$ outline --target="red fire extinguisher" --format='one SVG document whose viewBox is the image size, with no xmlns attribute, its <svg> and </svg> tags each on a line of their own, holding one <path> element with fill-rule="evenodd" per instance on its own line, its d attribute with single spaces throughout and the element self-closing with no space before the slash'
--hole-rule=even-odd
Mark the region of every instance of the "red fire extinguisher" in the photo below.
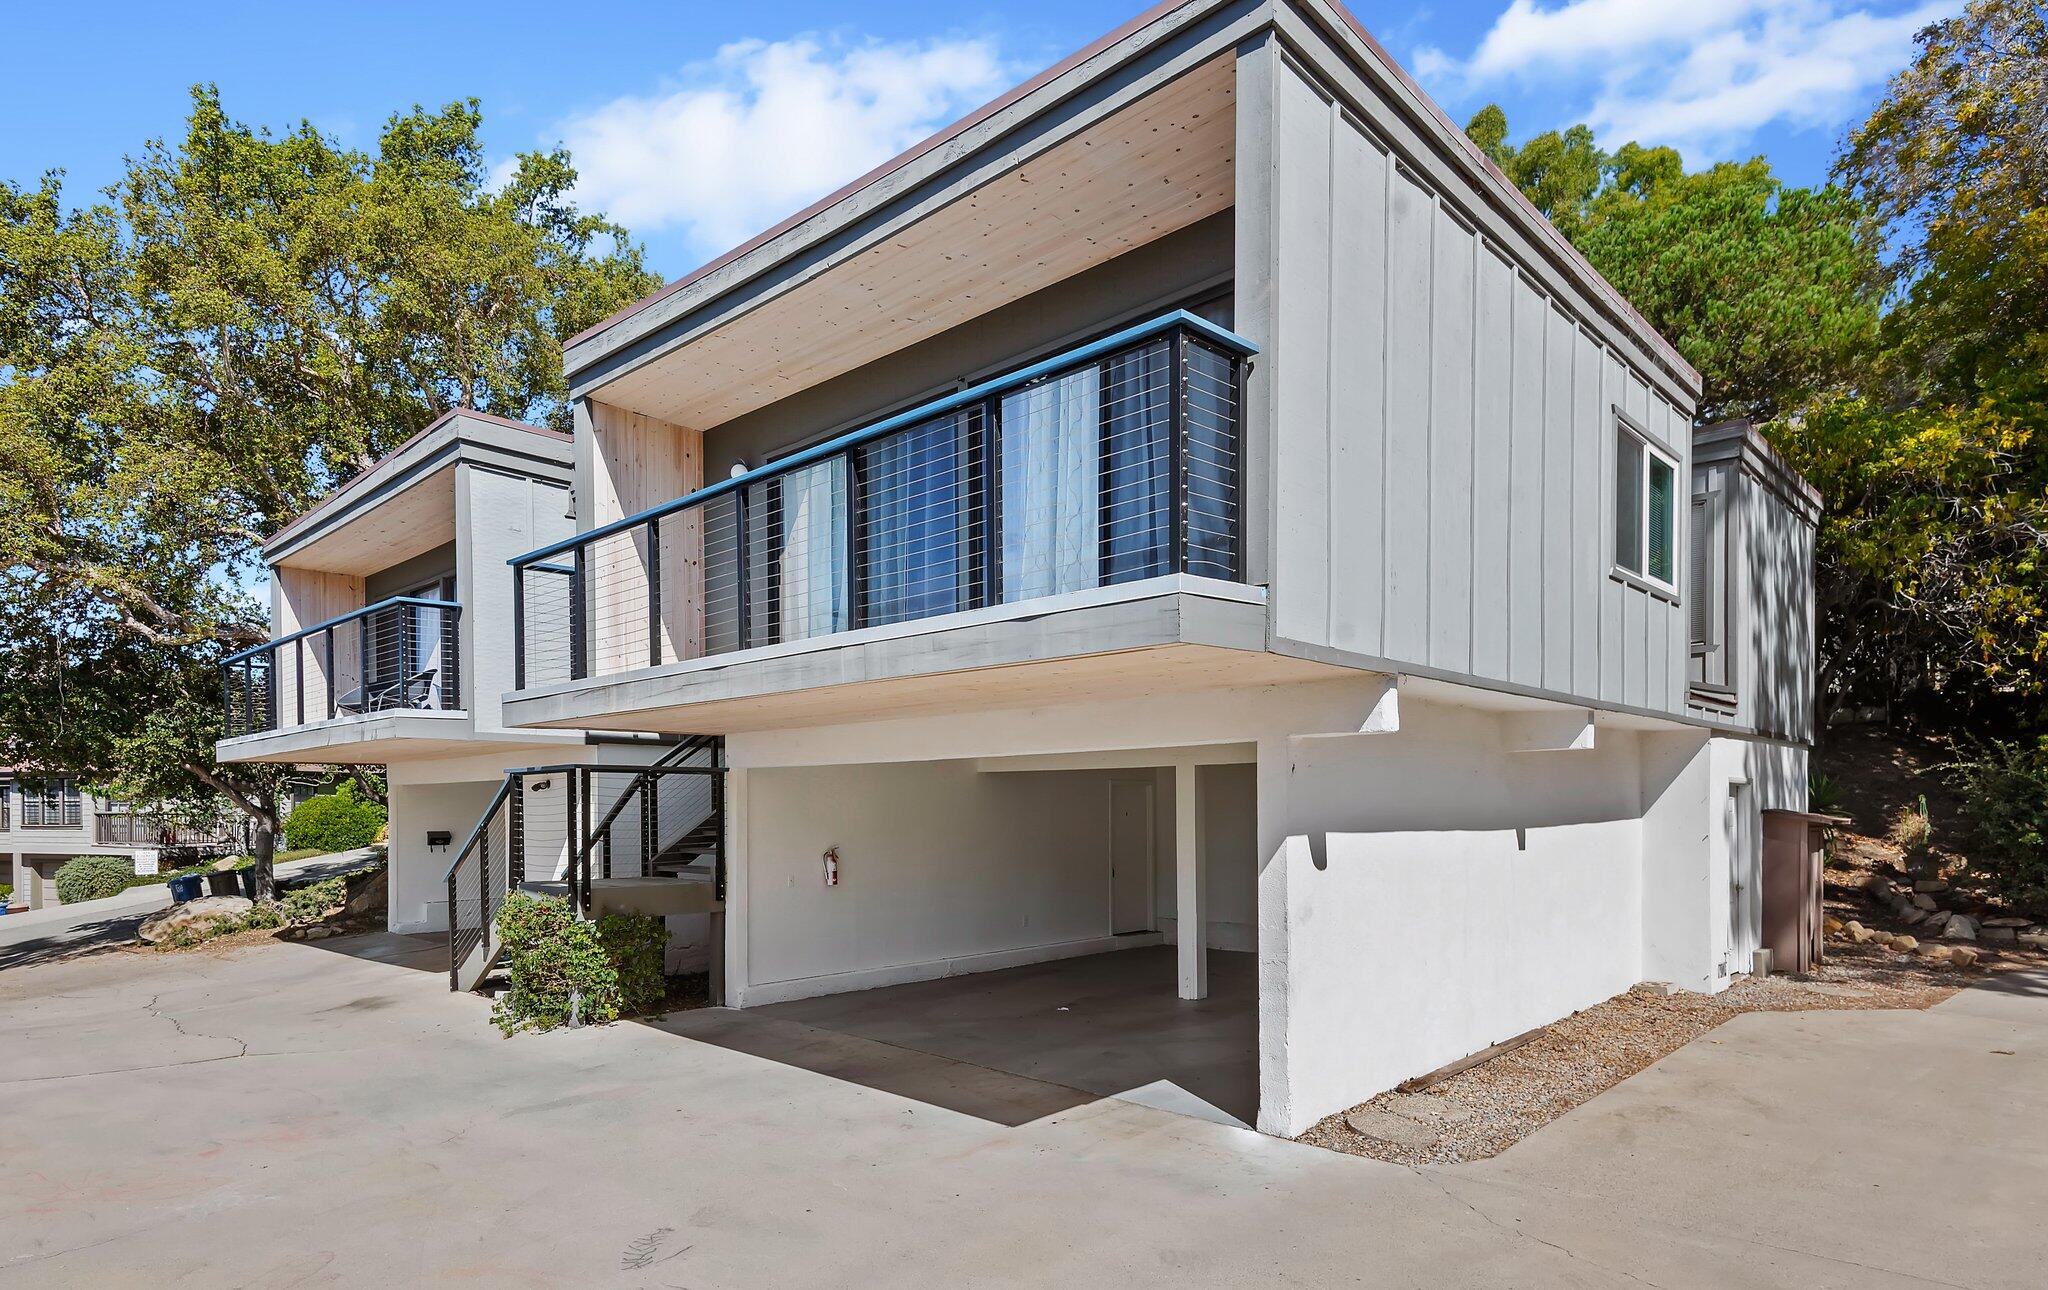
<svg viewBox="0 0 2048 1290">
<path fill-rule="evenodd" d="M 823 854 L 824 874 L 825 885 L 829 887 L 836 887 L 839 883 L 839 855 L 838 850 L 835 846 L 827 849 Z"/>
</svg>

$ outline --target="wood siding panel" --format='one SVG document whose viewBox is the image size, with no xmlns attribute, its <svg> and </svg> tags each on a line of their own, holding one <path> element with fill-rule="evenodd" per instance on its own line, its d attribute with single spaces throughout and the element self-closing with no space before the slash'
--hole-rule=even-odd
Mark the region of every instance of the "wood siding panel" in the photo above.
<svg viewBox="0 0 2048 1290">
<path fill-rule="evenodd" d="M 1510 645 L 1508 679 L 1523 686 L 1541 686 L 1543 677 L 1547 518 L 1544 407 L 1545 394 L 1544 333 L 1549 304 L 1528 280 L 1517 275 L 1512 282 L 1513 354 L 1510 411 L 1512 446 L 1510 470 L 1511 510 L 1508 586 Z"/>
<path fill-rule="evenodd" d="M 703 486 L 702 433 L 592 401 L 588 405 L 593 447 L 592 483 L 595 524 L 601 525 L 686 494 Z M 648 612 L 648 533 L 644 529 L 606 539 L 588 548 L 586 576 L 590 584 L 591 666 L 595 675 L 648 666 L 652 658 Z M 693 513 L 664 519 L 658 539 L 662 579 L 659 630 L 663 661 L 700 656 L 703 642 L 702 529 Z"/>
<path fill-rule="evenodd" d="M 1386 536 L 1383 479 L 1386 452 L 1387 212 L 1391 167 L 1387 154 L 1353 117 L 1339 113 L 1333 197 L 1332 273 L 1330 493 L 1331 642 L 1339 648 L 1375 655 L 1382 651 Z"/>
<path fill-rule="evenodd" d="M 1685 479 L 1691 416 L 1625 363 L 1597 326 L 1539 288 L 1531 270 L 1481 231 L 1458 194 L 1437 191 L 1389 143 L 1391 135 L 1369 108 L 1345 101 L 1283 57 L 1274 86 L 1272 334 L 1255 370 L 1274 383 L 1273 618 L 1276 636 L 1446 675 L 1520 685 L 1576 700 L 1682 713 L 1686 641 L 1681 607 L 1611 575 L 1615 414 L 1621 408 L 1676 449 Z"/>
<path fill-rule="evenodd" d="M 1474 409 L 1474 335 L 1477 234 L 1438 204 L 1433 241 L 1435 265 L 1430 317 L 1433 337 L 1430 457 L 1429 602 L 1430 639 L 1427 660 L 1431 666 L 1462 673 L 1471 668 Z"/>
<path fill-rule="evenodd" d="M 1275 282 L 1274 362 L 1296 353 L 1298 377 L 1279 386 L 1276 411 L 1283 445 L 1273 466 L 1279 501 L 1274 509 L 1275 631 L 1295 638 L 1326 639 L 1330 628 L 1331 553 L 1329 464 L 1332 456 L 1331 351 L 1332 301 L 1331 282 L 1333 110 L 1331 102 L 1298 76 L 1285 76 L 1276 106 Z"/>
<path fill-rule="evenodd" d="M 1384 651 L 1391 658 L 1419 661 L 1426 659 L 1428 642 L 1430 455 L 1432 336 L 1428 321 L 1432 297 L 1434 198 L 1405 168 L 1397 167 L 1391 186 L 1389 207 L 1388 462 L 1382 481 L 1387 516 L 1384 561 L 1386 581 Z"/>
<path fill-rule="evenodd" d="M 1482 244 L 1478 260 L 1479 276 L 1476 292 L 1472 520 L 1471 671 L 1489 677 L 1510 677 L 1511 598 L 1509 574 L 1515 499 L 1511 484 L 1514 381 L 1513 300 L 1516 278 L 1513 268 L 1492 244 Z"/>
</svg>

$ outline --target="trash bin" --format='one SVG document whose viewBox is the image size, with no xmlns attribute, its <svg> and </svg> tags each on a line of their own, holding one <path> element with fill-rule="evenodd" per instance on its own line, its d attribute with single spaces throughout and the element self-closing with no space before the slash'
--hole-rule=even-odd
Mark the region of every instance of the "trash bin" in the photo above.
<svg viewBox="0 0 2048 1290">
<path fill-rule="evenodd" d="M 234 871 L 239 879 L 241 894 L 253 902 L 257 896 L 256 873 L 253 865 Z"/>
<path fill-rule="evenodd" d="M 235 871 L 211 871 L 204 875 L 208 892 L 212 896 L 235 896 L 241 894 L 241 885 Z"/>
<path fill-rule="evenodd" d="M 181 903 L 200 897 L 202 884 L 200 875 L 185 875 L 169 879 L 168 886 L 174 902 Z"/>
</svg>

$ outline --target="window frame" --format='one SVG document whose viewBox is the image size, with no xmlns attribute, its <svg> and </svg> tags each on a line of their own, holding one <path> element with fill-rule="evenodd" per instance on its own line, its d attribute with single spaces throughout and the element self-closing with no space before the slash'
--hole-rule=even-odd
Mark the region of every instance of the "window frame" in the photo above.
<svg viewBox="0 0 2048 1290">
<path fill-rule="evenodd" d="M 1685 472 L 1679 456 L 1619 407 L 1612 408 L 1617 456 L 1622 438 L 1632 439 L 1639 454 L 1637 524 L 1641 569 L 1631 569 L 1622 562 L 1619 528 L 1621 498 L 1616 487 L 1619 460 L 1609 472 L 1608 549 L 1611 577 L 1676 603 L 1682 603 L 1679 582 L 1681 576 L 1685 533 L 1679 516 L 1690 508 L 1690 493 L 1679 488 Z M 1673 578 L 1668 581 L 1649 572 L 1652 530 L 1651 499 L 1652 460 L 1661 461 L 1671 471 L 1670 546 Z"/>
</svg>

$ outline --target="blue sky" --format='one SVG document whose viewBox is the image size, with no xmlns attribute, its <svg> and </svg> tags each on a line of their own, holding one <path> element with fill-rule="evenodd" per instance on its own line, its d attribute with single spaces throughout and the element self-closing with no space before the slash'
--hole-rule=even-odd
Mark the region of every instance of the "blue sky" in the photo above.
<svg viewBox="0 0 2048 1290">
<path fill-rule="evenodd" d="M 565 141 L 585 173 L 583 197 L 631 226 L 664 276 L 677 276 L 1137 13 L 1142 0 L 1062 0 L 924 7 L 894 3 L 611 3 L 587 6 L 511 1 L 489 5 L 210 5 L 205 17 L 147 4 L 42 4 L 11 16 L 12 39 L 0 48 L 0 177 L 27 184 L 46 168 L 64 168 L 75 200 L 112 180 L 145 138 L 178 132 L 190 83 L 218 82 L 230 113 L 250 122 L 286 128 L 305 118 L 346 143 L 370 146 L 391 110 L 474 95 L 483 101 L 488 142 L 495 155 Z M 1589 120 L 1610 148 L 1631 138 L 1682 147 L 1690 164 L 1763 152 L 1794 182 L 1822 180 L 1843 126 L 1860 117 L 1911 51 L 1912 30 L 1959 7 L 1959 0 L 1459 0 L 1409 5 L 1359 0 L 1353 11 L 1459 121 L 1490 100 L 1506 106 L 1514 135 Z"/>
</svg>

